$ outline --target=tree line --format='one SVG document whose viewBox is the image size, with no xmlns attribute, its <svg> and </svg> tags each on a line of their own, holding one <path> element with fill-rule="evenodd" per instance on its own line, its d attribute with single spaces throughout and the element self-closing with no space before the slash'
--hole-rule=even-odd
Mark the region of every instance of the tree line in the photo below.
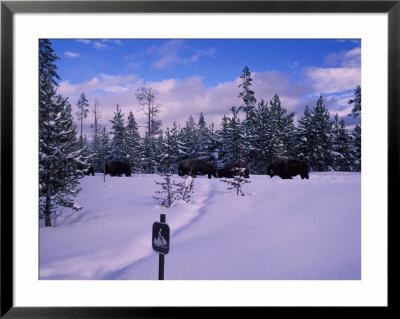
<svg viewBox="0 0 400 319">
<path fill-rule="evenodd" d="M 340 171 L 361 171 L 361 127 L 357 124 L 353 130 L 346 129 L 345 120 L 336 114 L 332 118 L 327 109 L 322 94 L 313 106 L 306 105 L 302 116 L 295 126 L 294 121 L 295 112 L 287 112 L 277 93 L 268 101 L 263 100 L 257 101 L 251 88 L 252 80 L 249 68 L 245 67 L 241 76 L 240 92 L 238 96 L 243 103 L 238 106 L 232 106 L 227 114 L 222 117 L 219 129 L 215 128 L 214 123 L 207 125 L 206 119 L 202 111 L 196 118 L 190 115 L 185 124 L 181 125 L 175 122 L 164 130 L 158 117 L 160 107 L 156 100 L 158 92 L 151 88 L 143 87 L 137 91 L 136 98 L 146 117 L 144 137 L 140 135 L 138 125 L 132 112 L 128 113 L 127 121 L 117 103 L 111 123 L 112 127 L 108 132 L 104 125 L 100 131 L 96 120 L 92 125 L 93 130 L 91 140 L 84 143 L 92 156 L 92 163 L 96 171 L 102 171 L 103 163 L 115 160 L 130 162 L 133 173 L 156 173 L 166 170 L 176 173 L 179 162 L 188 158 L 199 158 L 213 164 L 218 168 L 230 163 L 241 160 L 250 165 L 253 174 L 265 174 L 268 165 L 280 158 L 287 157 L 307 161 L 313 171 L 335 170 Z M 361 89 L 358 85 L 354 91 L 354 98 L 347 101 L 354 106 L 350 116 L 361 117 Z M 86 96 L 83 92 L 77 106 L 83 105 L 80 100 Z"/>
</svg>

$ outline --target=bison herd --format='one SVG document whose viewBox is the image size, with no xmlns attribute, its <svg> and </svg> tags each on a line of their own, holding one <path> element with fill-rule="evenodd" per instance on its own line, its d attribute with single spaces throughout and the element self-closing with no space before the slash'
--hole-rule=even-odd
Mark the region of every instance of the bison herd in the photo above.
<svg viewBox="0 0 400 319">
<path fill-rule="evenodd" d="M 218 170 L 215 166 L 201 159 L 192 158 L 182 161 L 178 166 L 178 175 L 181 176 L 189 175 L 195 177 L 198 175 L 207 175 L 210 180 L 212 175 L 215 178 L 232 178 L 236 176 L 241 176 L 245 178 L 249 178 L 250 172 L 250 165 L 244 165 L 243 161 L 239 161 L 229 164 Z M 301 179 L 309 179 L 309 166 L 307 162 L 293 159 L 280 159 L 271 164 L 267 168 L 267 174 L 271 178 L 274 176 L 278 176 L 283 179 L 291 179 L 295 176 L 300 175 Z M 113 176 L 122 176 L 123 174 L 129 178 L 131 175 L 131 167 L 129 163 L 118 161 L 113 161 L 110 163 L 104 165 L 104 173 Z M 86 171 L 86 175 L 90 175 L 94 176 L 94 169 L 92 166 Z"/>
</svg>

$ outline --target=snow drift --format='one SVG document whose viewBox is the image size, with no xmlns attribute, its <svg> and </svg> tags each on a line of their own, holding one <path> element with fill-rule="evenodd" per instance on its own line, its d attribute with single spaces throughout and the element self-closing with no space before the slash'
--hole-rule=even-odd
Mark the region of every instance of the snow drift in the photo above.
<svg viewBox="0 0 400 319">
<path fill-rule="evenodd" d="M 218 179 L 203 177 L 195 178 L 192 202 L 177 201 L 169 209 L 161 207 L 152 196 L 160 188 L 154 181 L 163 179 L 157 175 L 133 175 L 129 177 L 107 177 L 104 184 L 102 175 L 84 177 L 80 182 L 82 190 L 76 201 L 84 208 L 78 212 L 66 208 L 59 216 L 53 218 L 53 227 L 44 227 L 40 223 L 40 279 L 81 279 L 156 280 L 158 276 L 158 253 L 152 250 L 151 235 L 153 222 L 159 221 L 161 212 L 166 214 L 166 221 L 171 231 L 170 250 L 165 259 L 165 280 L 361 280 L 361 173 L 326 172 L 322 173 L 310 173 L 310 180 L 301 180 L 299 176 L 291 180 L 283 180 L 278 177 L 251 175 L 249 184 L 243 186 L 244 196 L 238 196 Z M 181 177 L 174 174 L 171 178 L 181 182 Z"/>
</svg>

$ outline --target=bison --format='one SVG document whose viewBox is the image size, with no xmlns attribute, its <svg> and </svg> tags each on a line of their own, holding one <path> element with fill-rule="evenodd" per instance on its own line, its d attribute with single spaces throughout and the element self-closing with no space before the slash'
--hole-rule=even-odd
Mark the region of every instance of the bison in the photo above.
<svg viewBox="0 0 400 319">
<path fill-rule="evenodd" d="M 281 159 L 268 166 L 267 173 L 271 178 L 276 175 L 281 177 L 283 179 L 292 179 L 292 177 L 300 174 L 301 179 L 309 179 L 309 167 L 308 163 L 303 161 L 291 159 Z"/>
<path fill-rule="evenodd" d="M 249 178 L 250 168 L 249 166 L 245 167 L 240 161 L 237 162 L 225 165 L 222 169 L 218 170 L 218 177 L 221 178 L 232 178 L 238 175 L 246 177 L 244 178 Z"/>
<path fill-rule="evenodd" d="M 216 172 L 216 168 L 212 165 L 203 160 L 195 158 L 191 158 L 181 162 L 178 167 L 178 176 L 191 175 L 192 177 L 196 177 L 196 175 L 205 175 L 207 174 L 209 179 L 211 179 L 211 176 L 217 177 Z"/>
<path fill-rule="evenodd" d="M 113 161 L 109 164 L 105 164 L 105 174 L 110 174 L 110 176 L 120 176 L 123 174 L 124 174 L 128 177 L 132 176 L 131 175 L 131 167 L 129 163 L 117 161 Z"/>
</svg>

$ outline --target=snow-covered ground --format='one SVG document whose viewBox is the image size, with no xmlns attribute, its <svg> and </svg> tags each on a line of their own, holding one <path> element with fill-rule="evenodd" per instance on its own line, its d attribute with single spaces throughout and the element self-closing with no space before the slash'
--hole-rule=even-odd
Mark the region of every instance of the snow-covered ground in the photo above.
<svg viewBox="0 0 400 319">
<path fill-rule="evenodd" d="M 201 176 L 195 179 L 192 203 L 177 202 L 170 208 L 160 207 L 153 197 L 160 186 L 155 184 L 154 180 L 162 181 L 159 175 L 133 175 L 129 177 L 107 177 L 104 184 L 102 174 L 84 177 L 80 184 L 82 189 L 76 201 L 84 208 L 77 212 L 67 209 L 52 222 L 55 227 L 47 228 L 40 226 L 40 279 L 145 279 L 158 280 L 158 253 L 152 250 L 152 224 L 160 219 L 160 214 L 166 214 L 166 221 L 171 230 L 170 249 L 165 258 L 165 280 L 189 279 L 246 280 L 252 279 L 305 280 L 361 280 L 361 173 L 326 172 L 322 173 L 310 173 L 310 180 L 301 180 L 299 176 L 291 180 L 283 180 L 277 177 L 251 175 L 249 184 L 242 186 L 246 196 L 238 196 L 218 179 Z M 173 180 L 182 181 L 181 177 L 173 174 Z"/>
</svg>

